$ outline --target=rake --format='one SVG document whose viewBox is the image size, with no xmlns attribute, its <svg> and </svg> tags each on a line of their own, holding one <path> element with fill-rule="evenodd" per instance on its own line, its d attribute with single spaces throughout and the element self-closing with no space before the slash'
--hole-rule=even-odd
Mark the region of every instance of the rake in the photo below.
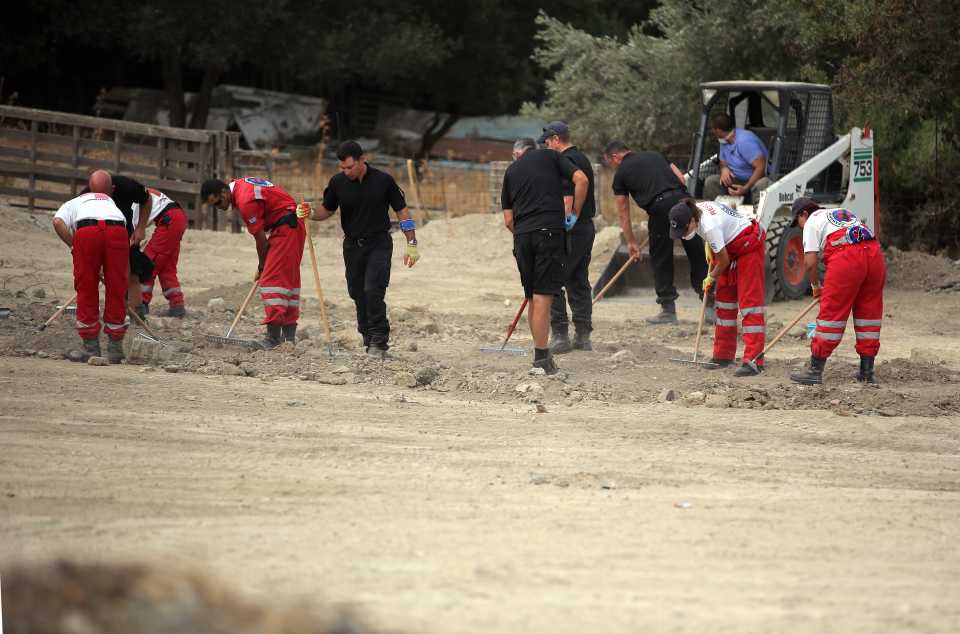
<svg viewBox="0 0 960 634">
<path fill-rule="evenodd" d="M 528 354 L 526 349 L 514 347 L 508 348 L 506 346 L 516 327 L 528 303 L 528 298 L 525 297 L 514 319 L 508 328 L 506 336 L 502 344 L 498 347 L 480 347 L 481 352 L 496 353 L 502 353 L 520 355 L 524 355 Z"/>
<path fill-rule="evenodd" d="M 58 308 L 56 311 L 46 322 L 39 326 L 38 330 L 43 331 L 66 311 L 69 309 L 70 305 L 77 299 L 78 295 L 75 293 L 73 297 Z"/>
<path fill-rule="evenodd" d="M 625 262 L 617 272 L 596 296 L 593 300 L 592 304 L 595 305 L 602 299 L 607 292 L 626 271 L 632 263 L 639 261 L 640 257 L 638 256 L 632 256 Z M 649 236 L 639 245 L 639 250 L 641 250 L 649 243 Z"/>
<path fill-rule="evenodd" d="M 758 371 L 756 361 L 765 355 L 775 345 L 795 326 L 804 318 L 808 312 L 820 303 L 820 297 L 816 298 L 801 311 L 793 321 L 782 329 L 765 347 L 762 352 L 753 359 L 748 361 L 744 361 L 745 364 Z"/>
<path fill-rule="evenodd" d="M 324 330 L 326 341 L 326 352 L 331 359 L 338 356 L 348 356 L 348 353 L 336 349 L 335 343 L 333 337 L 328 314 L 326 308 L 319 273 L 318 261 L 314 244 L 311 236 L 310 225 L 311 220 L 308 216 L 304 221 L 306 236 L 306 240 L 309 246 L 312 267 L 316 290 L 318 298 L 321 320 Z"/>
<path fill-rule="evenodd" d="M 697 335 L 695 345 L 695 349 L 692 360 L 677 358 L 671 358 L 670 361 L 679 363 L 711 368 L 718 367 L 718 364 L 711 361 L 702 361 L 698 360 L 700 347 L 705 319 L 706 310 L 708 303 L 709 292 L 704 292 L 700 314 L 699 318 Z"/>
<path fill-rule="evenodd" d="M 258 278 L 253 284 L 245 299 L 239 308 L 233 321 L 224 336 L 210 335 L 206 335 L 206 339 L 211 342 L 224 345 L 230 345 L 242 347 L 250 349 L 257 349 L 261 347 L 260 342 L 256 340 L 242 339 L 231 336 L 258 287 Z"/>
</svg>

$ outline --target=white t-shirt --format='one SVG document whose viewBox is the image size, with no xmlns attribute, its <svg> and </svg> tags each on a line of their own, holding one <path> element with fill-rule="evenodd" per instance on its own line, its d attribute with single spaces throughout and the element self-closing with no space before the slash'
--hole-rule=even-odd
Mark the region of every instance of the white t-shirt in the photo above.
<svg viewBox="0 0 960 634">
<path fill-rule="evenodd" d="M 153 223 L 159 215 L 173 200 L 163 193 L 155 189 L 147 188 L 152 200 L 151 212 L 147 224 Z M 133 215 L 133 225 L 137 226 L 139 219 L 140 204 L 134 202 L 131 206 Z"/>
<path fill-rule="evenodd" d="M 702 214 L 698 223 L 697 232 L 710 246 L 713 252 L 717 253 L 733 240 L 745 229 L 750 226 L 751 220 L 741 215 L 735 210 L 723 204 L 715 202 L 700 202 L 696 204 Z"/>
<path fill-rule="evenodd" d="M 99 193 L 87 193 L 70 200 L 63 204 L 56 213 L 54 217 L 62 220 L 71 231 L 76 231 L 76 223 L 80 220 L 88 219 L 125 221 L 123 214 L 108 195 Z"/>
<path fill-rule="evenodd" d="M 852 227 L 863 226 L 859 218 L 852 212 L 843 208 L 821 209 L 810 214 L 805 223 L 803 230 L 803 243 L 805 252 L 820 252 L 824 249 L 828 236 L 839 230 L 848 229 Z"/>
</svg>

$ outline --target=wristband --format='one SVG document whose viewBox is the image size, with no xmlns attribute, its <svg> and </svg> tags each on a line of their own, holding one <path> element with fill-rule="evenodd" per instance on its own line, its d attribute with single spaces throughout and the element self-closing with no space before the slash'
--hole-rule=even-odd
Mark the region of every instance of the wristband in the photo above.
<svg viewBox="0 0 960 634">
<path fill-rule="evenodd" d="M 406 219 L 399 222 L 399 226 L 402 231 L 413 231 L 416 227 L 414 219 Z"/>
</svg>

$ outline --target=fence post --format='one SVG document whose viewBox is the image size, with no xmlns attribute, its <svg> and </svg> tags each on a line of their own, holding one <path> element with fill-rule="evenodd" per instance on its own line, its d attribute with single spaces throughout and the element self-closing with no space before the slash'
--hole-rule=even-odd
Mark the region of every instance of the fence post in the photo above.
<svg viewBox="0 0 960 634">
<path fill-rule="evenodd" d="M 79 168 L 80 148 L 80 130 L 78 126 L 74 125 L 73 128 L 73 134 L 72 157 L 71 164 L 74 169 Z M 77 186 L 78 182 L 76 178 L 71 178 L 71 196 L 76 196 L 77 192 Z"/>
<path fill-rule="evenodd" d="M 29 179 L 29 188 L 28 207 L 31 212 L 34 212 L 36 185 L 36 164 L 37 154 L 38 132 L 38 121 L 34 120 L 31 123 L 31 144 L 30 153 L 31 169 Z"/>
</svg>

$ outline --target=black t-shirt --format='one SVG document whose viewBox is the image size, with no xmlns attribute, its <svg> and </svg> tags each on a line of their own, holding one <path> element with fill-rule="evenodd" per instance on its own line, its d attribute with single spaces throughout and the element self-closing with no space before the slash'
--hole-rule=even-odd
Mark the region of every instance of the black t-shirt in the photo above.
<svg viewBox="0 0 960 634">
<path fill-rule="evenodd" d="M 352 239 L 367 237 L 377 233 L 389 231 L 391 224 L 388 212 L 388 205 L 398 212 L 407 206 L 404 194 L 392 176 L 367 164 L 363 180 L 353 181 L 341 172 L 333 176 L 324 192 L 322 205 L 329 211 L 341 210 L 341 225 L 345 235 Z"/>
<path fill-rule="evenodd" d="M 585 221 L 591 220 L 595 215 L 594 173 L 590 159 L 575 146 L 571 146 L 560 154 L 569 160 L 588 177 L 588 187 L 585 201 L 573 231 L 586 227 Z M 575 187 L 572 180 L 563 180 L 563 196 L 575 196 Z"/>
<path fill-rule="evenodd" d="M 613 180 L 613 192 L 617 195 L 632 195 L 638 206 L 649 212 L 650 208 L 656 196 L 666 191 L 674 190 L 681 191 L 683 187 L 671 169 L 670 164 L 661 153 L 649 151 L 631 152 L 626 155 L 617 170 Z"/>
<path fill-rule="evenodd" d="M 144 205 L 149 197 L 149 193 L 143 184 L 131 178 L 120 175 L 111 175 L 114 190 L 111 197 L 125 218 L 128 233 L 133 234 L 133 217 L 132 204 Z M 89 187 L 84 187 L 80 194 L 89 193 Z"/>
<path fill-rule="evenodd" d="M 514 235 L 544 229 L 564 229 L 563 181 L 571 179 L 577 168 L 572 162 L 553 150 L 543 149 L 528 149 L 523 155 L 509 166 L 505 172 L 501 196 L 502 209 L 512 209 L 514 222 Z"/>
</svg>

